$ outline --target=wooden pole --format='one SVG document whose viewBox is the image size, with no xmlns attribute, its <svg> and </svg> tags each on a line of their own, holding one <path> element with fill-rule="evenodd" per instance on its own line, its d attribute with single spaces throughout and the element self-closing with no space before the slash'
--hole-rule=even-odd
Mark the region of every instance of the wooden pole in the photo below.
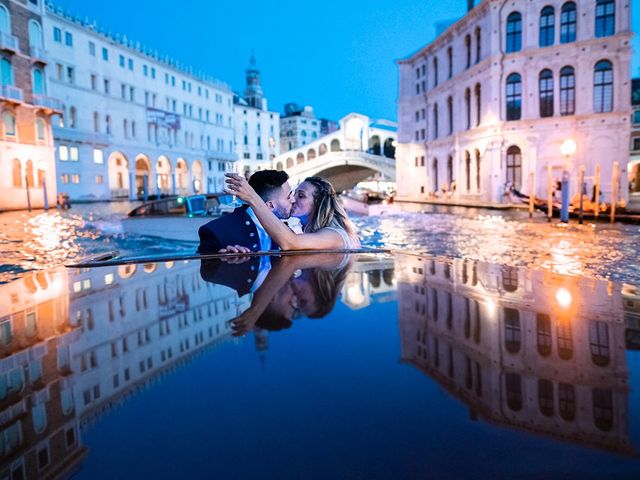
<svg viewBox="0 0 640 480">
<path fill-rule="evenodd" d="M 532 218 L 534 210 L 535 196 L 535 172 L 533 171 L 531 172 L 530 173 L 530 182 L 529 203 L 529 217 Z"/>
<path fill-rule="evenodd" d="M 584 185 L 584 180 L 585 168 L 582 164 L 579 169 L 579 176 L 580 180 L 579 191 L 580 198 L 579 203 L 579 224 L 583 224 L 583 207 Z"/>
<path fill-rule="evenodd" d="M 617 201 L 617 192 L 618 172 L 619 166 L 618 162 L 614 162 L 613 166 L 612 179 L 611 205 L 611 213 L 610 222 L 613 223 L 615 222 L 615 213 Z"/>
<path fill-rule="evenodd" d="M 595 209 L 594 213 L 595 217 L 595 221 L 597 221 L 599 213 L 600 205 L 599 201 L 600 189 L 600 179 L 601 169 L 600 164 L 596 164 L 595 183 L 595 193 L 594 191 L 595 199 Z"/>
<path fill-rule="evenodd" d="M 550 164 L 547 171 L 547 181 L 548 199 L 547 197 L 548 203 L 548 211 L 547 213 L 549 223 L 552 221 L 553 209 L 552 211 L 553 206 L 553 202 L 552 181 L 552 170 Z"/>
</svg>

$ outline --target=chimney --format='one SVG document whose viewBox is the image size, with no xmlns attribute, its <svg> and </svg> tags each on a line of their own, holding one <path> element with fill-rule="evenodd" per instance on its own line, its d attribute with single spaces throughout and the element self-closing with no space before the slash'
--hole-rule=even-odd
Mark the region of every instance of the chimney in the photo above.
<svg viewBox="0 0 640 480">
<path fill-rule="evenodd" d="M 467 0 L 467 12 L 471 11 L 474 7 L 474 0 Z"/>
</svg>

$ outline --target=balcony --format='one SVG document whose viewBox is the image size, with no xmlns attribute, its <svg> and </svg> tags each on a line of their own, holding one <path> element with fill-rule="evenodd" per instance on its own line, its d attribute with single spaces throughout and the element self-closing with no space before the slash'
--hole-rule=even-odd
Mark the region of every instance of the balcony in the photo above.
<svg viewBox="0 0 640 480">
<path fill-rule="evenodd" d="M 22 103 L 24 102 L 22 89 L 13 86 L 7 85 L 2 85 L 0 88 L 0 100 L 2 100 L 13 103 Z"/>
<path fill-rule="evenodd" d="M 107 134 L 85 130 L 70 128 L 65 128 L 54 126 L 53 131 L 54 139 L 57 141 L 63 141 L 80 143 L 93 145 L 96 146 L 101 145 L 106 147 L 109 143 L 109 138 Z"/>
<path fill-rule="evenodd" d="M 238 160 L 238 156 L 234 153 L 211 150 L 205 150 L 205 157 L 212 160 L 233 162 Z"/>
<path fill-rule="evenodd" d="M 57 98 L 41 95 L 34 94 L 32 97 L 32 104 L 37 107 L 39 107 L 48 111 L 48 113 L 56 114 L 62 114 L 64 111 L 62 102 Z"/>
<path fill-rule="evenodd" d="M 19 50 L 18 40 L 15 36 L 6 33 L 0 32 L 0 50 L 14 52 L 12 53 L 17 53 Z"/>
<path fill-rule="evenodd" d="M 43 47 L 37 46 L 31 46 L 30 49 L 30 54 L 33 60 L 36 61 L 43 63 L 47 63 L 47 52 Z"/>
</svg>

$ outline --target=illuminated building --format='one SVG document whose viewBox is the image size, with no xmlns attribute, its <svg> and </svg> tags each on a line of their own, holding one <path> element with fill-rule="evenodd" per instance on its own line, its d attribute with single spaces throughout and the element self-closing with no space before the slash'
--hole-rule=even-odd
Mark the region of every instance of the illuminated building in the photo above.
<svg viewBox="0 0 640 480">
<path fill-rule="evenodd" d="M 469 407 L 472 418 L 480 418 L 490 423 L 523 430 L 602 449 L 631 454 L 635 452 L 629 433 L 628 370 L 625 349 L 625 328 L 621 289 L 609 282 L 463 260 L 441 260 L 410 255 L 397 256 L 396 273 L 398 280 L 399 319 L 402 359 L 435 380 L 454 396 Z"/>
<path fill-rule="evenodd" d="M 228 85 L 209 77 L 122 36 L 105 33 L 94 23 L 77 18 L 48 3 L 44 17 L 45 41 L 49 65 L 47 77 L 51 92 L 64 102 L 64 112 L 53 129 L 56 143 L 57 178 L 58 190 L 69 193 L 72 200 L 90 201 L 95 200 L 133 199 L 150 195 L 190 194 L 221 191 L 224 172 L 232 169 L 236 159 L 233 129 L 233 93 Z"/>
<path fill-rule="evenodd" d="M 56 177 L 51 120 L 51 114 L 60 113 L 61 103 L 48 95 L 50 89 L 46 77 L 50 67 L 43 46 L 43 24 L 42 17 L 44 8 L 41 1 L 36 0 L 22 1 L 10 0 L 0 4 L 0 65 L 1 69 L 0 102 L 1 107 L 0 120 L 0 210 L 25 209 L 29 206 L 40 208 L 49 205 L 55 205 Z"/>
<path fill-rule="evenodd" d="M 531 193 L 530 174 L 535 173 L 535 196 L 547 199 L 547 173 L 550 166 L 552 182 L 560 180 L 566 161 L 571 177 L 571 197 L 578 193 L 578 172 L 581 165 L 586 167 L 586 191 L 590 197 L 597 165 L 601 166 L 601 189 L 606 202 L 611 201 L 614 161 L 619 163 L 618 198 L 627 198 L 627 172 L 630 113 L 630 77 L 631 37 L 629 3 L 618 0 L 558 1 L 517 1 L 481 0 L 474 8 L 472 1 L 466 15 L 443 32 L 432 42 L 398 63 L 399 73 L 398 121 L 399 125 L 398 170 L 399 197 L 412 200 L 455 199 L 471 202 L 500 202 L 505 200 L 505 186 L 526 193 Z M 560 152 L 561 143 L 570 138 L 578 145 L 575 154 L 566 159 Z"/>
</svg>

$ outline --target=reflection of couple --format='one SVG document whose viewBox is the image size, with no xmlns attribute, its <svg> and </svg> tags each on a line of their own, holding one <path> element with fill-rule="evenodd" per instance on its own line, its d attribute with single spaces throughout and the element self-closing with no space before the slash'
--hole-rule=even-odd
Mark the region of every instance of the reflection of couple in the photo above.
<svg viewBox="0 0 640 480">
<path fill-rule="evenodd" d="M 322 318 L 331 311 L 341 290 L 350 266 L 348 254 L 326 254 L 274 257 L 258 257 L 240 256 L 233 259 L 203 259 L 201 266 L 201 276 L 205 281 L 227 286 L 235 290 L 241 297 L 253 291 L 252 303 L 249 308 L 232 321 L 234 335 L 244 335 L 255 326 L 267 330 L 279 330 L 291 327 L 292 321 L 298 311 L 309 318 Z"/>
<path fill-rule="evenodd" d="M 352 224 L 339 200 L 331 183 L 319 177 L 309 177 L 293 192 L 288 182 L 288 176 L 285 171 L 265 170 L 254 173 L 248 181 L 241 176 L 233 173 L 227 174 L 227 191 L 247 203 L 231 213 L 214 220 L 201 227 L 199 231 L 200 241 L 198 253 L 230 252 L 241 253 L 271 250 L 279 248 L 283 250 L 342 249 L 360 248 L 360 244 Z M 302 225 L 302 234 L 295 234 L 283 221 L 291 216 L 298 218 Z"/>
</svg>

